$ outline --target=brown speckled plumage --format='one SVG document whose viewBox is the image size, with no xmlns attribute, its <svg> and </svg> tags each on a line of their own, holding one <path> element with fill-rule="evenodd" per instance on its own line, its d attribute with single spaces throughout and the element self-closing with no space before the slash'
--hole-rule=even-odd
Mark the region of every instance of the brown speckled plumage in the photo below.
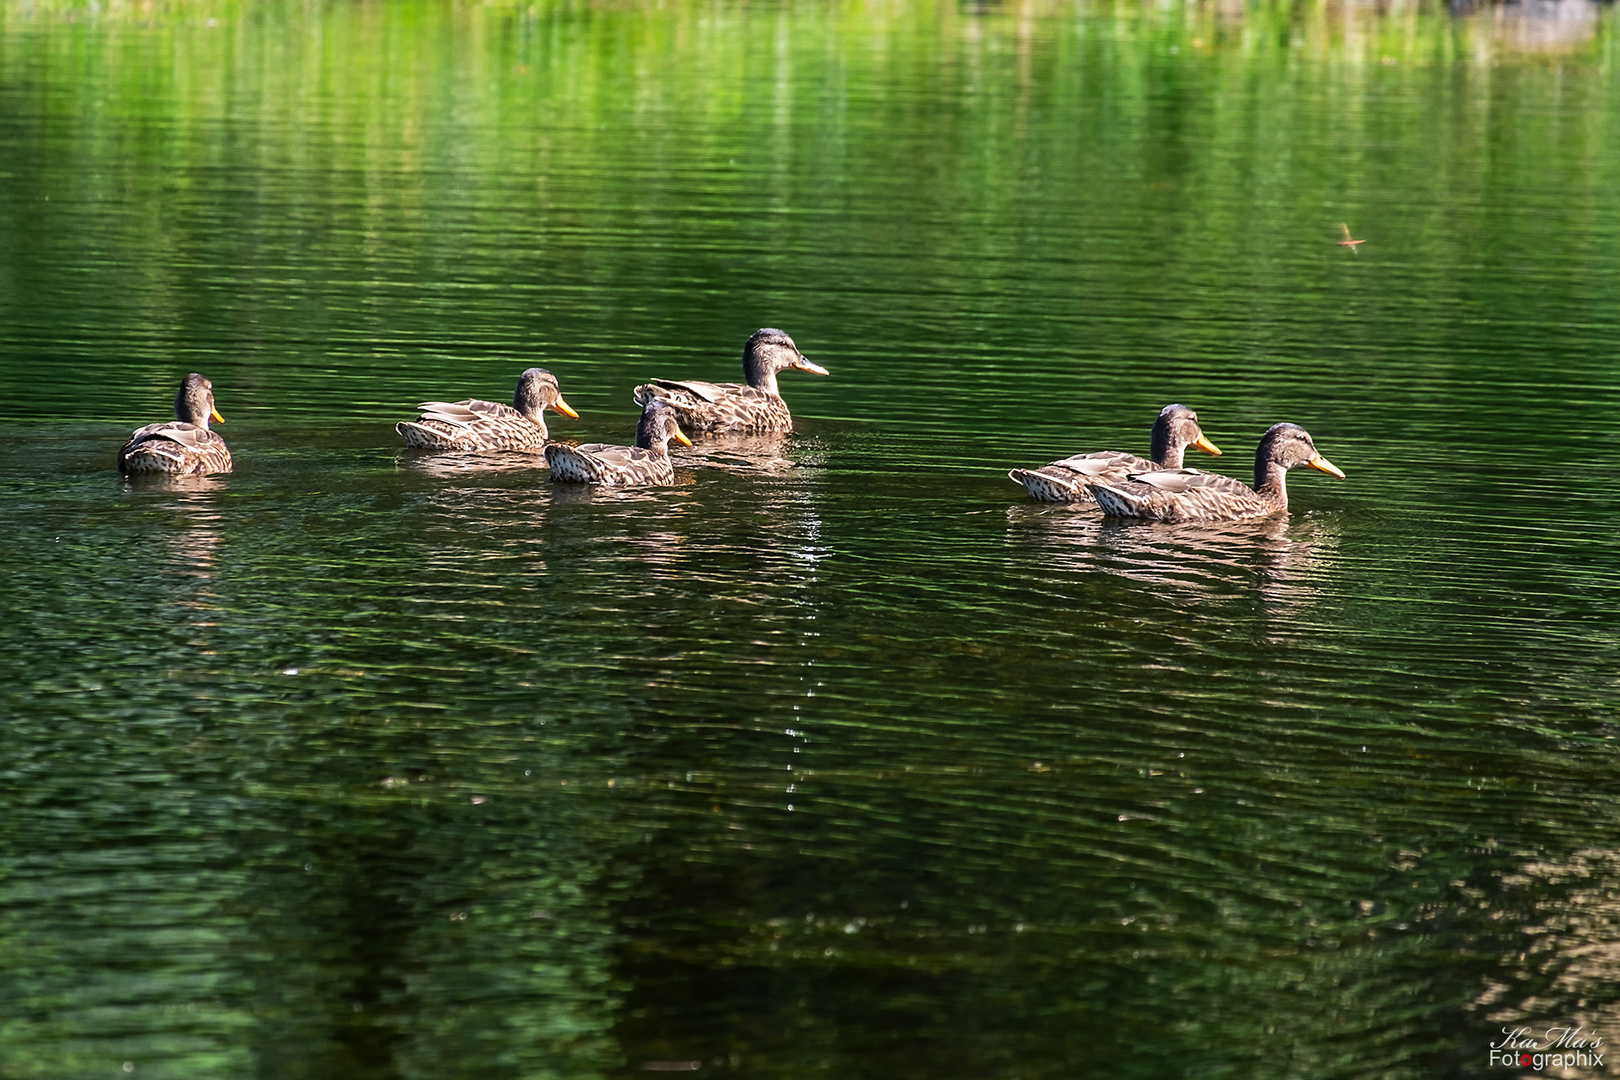
<svg viewBox="0 0 1620 1080">
<path fill-rule="evenodd" d="M 1235 480 L 1195 470 L 1155 471 L 1137 474 L 1122 482 L 1095 485 L 1095 494 L 1101 508 L 1109 515 L 1167 522 L 1238 520 L 1264 517 L 1287 512 L 1286 473 L 1293 468 L 1305 465 L 1341 479 L 1345 474 L 1318 452 L 1308 431 L 1297 425 L 1281 422 L 1268 430 L 1257 449 L 1255 460 L 1255 484 L 1252 489 Z"/>
<path fill-rule="evenodd" d="M 673 409 L 661 401 L 654 400 L 647 403 L 638 424 L 635 447 L 606 444 L 588 444 L 573 446 L 563 443 L 552 443 L 546 446 L 545 453 L 552 480 L 616 486 L 634 486 L 667 484 L 673 481 L 673 469 L 668 453 L 668 443 L 672 438 L 687 445 L 692 445 L 680 428 Z"/>
<path fill-rule="evenodd" d="M 1132 474 L 1159 469 L 1181 469 L 1185 447 L 1191 446 L 1217 456 L 1222 452 L 1202 434 L 1194 411 L 1182 405 L 1172 404 L 1162 409 L 1153 426 L 1151 437 L 1152 460 L 1117 451 L 1103 451 L 1072 456 L 1033 470 L 1016 469 L 1007 473 L 1010 479 L 1023 486 L 1031 497 L 1048 502 L 1094 504 L 1098 500 L 1091 490 L 1093 484 L 1122 482 Z"/>
<path fill-rule="evenodd" d="M 578 415 L 563 399 L 556 379 L 549 371 L 536 367 L 523 372 L 516 387 L 512 406 L 480 399 L 465 399 L 454 403 L 425 402 L 418 406 L 423 412 L 415 421 L 402 421 L 395 427 L 408 446 L 448 451 L 479 451 L 536 449 L 544 445 L 548 435 L 543 413 L 547 407 L 570 417 Z"/>
<path fill-rule="evenodd" d="M 673 408 L 680 426 L 687 431 L 720 434 L 757 434 L 786 433 L 792 431 L 792 417 L 777 388 L 776 373 L 791 368 L 827 376 L 828 372 L 803 356 L 787 333 L 765 327 L 752 335 L 745 346 L 743 366 L 747 385 L 655 379 L 634 389 L 635 404 L 644 406 L 653 400 L 661 400 Z"/>
<path fill-rule="evenodd" d="M 163 474 L 178 476 L 229 472 L 233 469 L 231 455 L 223 439 L 209 428 L 210 421 L 224 422 L 215 407 L 211 382 L 200 374 L 190 373 L 183 381 L 175 402 L 176 420 L 147 425 L 135 431 L 118 454 L 117 467 L 124 475 Z"/>
</svg>

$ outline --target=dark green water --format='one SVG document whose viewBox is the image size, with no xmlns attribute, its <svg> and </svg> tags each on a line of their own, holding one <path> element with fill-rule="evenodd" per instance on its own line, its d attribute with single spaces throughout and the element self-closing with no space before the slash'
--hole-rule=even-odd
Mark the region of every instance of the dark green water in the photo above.
<svg viewBox="0 0 1620 1080">
<path fill-rule="evenodd" d="M 1482 1075 L 1504 1024 L 1620 1037 L 1620 803 L 1616 803 L 1620 503 L 1610 445 L 1620 388 L 1620 101 L 1613 16 L 1581 4 L 1379 14 L 1362 8 L 883 4 L 214 4 L 198 1 L 0 8 L 0 394 L 12 423 L 0 480 L 0 1077 L 632 1077 L 653 1068 L 781 1077 L 1333 1077 Z M 552 489 L 536 458 L 493 467 L 402 452 L 391 426 L 423 398 L 504 397 L 524 366 L 550 367 L 582 417 L 553 426 L 566 438 L 623 441 L 634 428 L 629 388 L 651 375 L 735 379 L 743 339 L 758 326 L 782 326 L 832 377 L 782 376 L 799 428 L 788 440 L 684 454 L 674 489 L 607 495 Z M 1079 450 L 1145 448 L 1151 418 L 1168 401 L 1192 404 L 1240 478 L 1265 426 L 1299 421 L 1348 479 L 1296 474 L 1289 520 L 1245 527 L 1145 528 L 1027 502 L 1003 474 Z M 237 471 L 201 482 L 124 485 L 111 464 L 129 429 L 164 416 L 187 370 L 212 377 Z"/>
</svg>

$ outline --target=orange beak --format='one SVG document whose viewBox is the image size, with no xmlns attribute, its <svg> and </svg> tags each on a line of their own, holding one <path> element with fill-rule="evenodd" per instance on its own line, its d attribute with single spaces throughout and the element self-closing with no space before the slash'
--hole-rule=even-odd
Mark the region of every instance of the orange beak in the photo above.
<svg viewBox="0 0 1620 1080">
<path fill-rule="evenodd" d="M 211 408 L 210 413 L 210 418 L 212 422 L 219 423 L 223 423 L 224 419 L 220 413 L 215 408 Z"/>
<path fill-rule="evenodd" d="M 1316 454 L 1306 464 L 1310 467 L 1340 479 L 1345 478 L 1345 473 L 1320 454 Z"/>
<path fill-rule="evenodd" d="M 555 411 L 572 418 L 578 418 L 577 412 L 559 395 L 552 405 L 552 407 Z"/>
<path fill-rule="evenodd" d="M 1221 456 L 1222 451 L 1205 436 L 1200 432 L 1198 439 L 1193 443 L 1193 447 L 1207 454 L 1214 456 Z"/>
<path fill-rule="evenodd" d="M 680 443 L 689 447 L 693 445 L 690 439 L 676 426 L 673 431 L 673 437 Z"/>
<path fill-rule="evenodd" d="M 825 376 L 829 375 L 828 370 L 821 366 L 812 362 L 801 354 L 797 358 L 792 364 L 792 367 L 814 374 Z"/>
</svg>

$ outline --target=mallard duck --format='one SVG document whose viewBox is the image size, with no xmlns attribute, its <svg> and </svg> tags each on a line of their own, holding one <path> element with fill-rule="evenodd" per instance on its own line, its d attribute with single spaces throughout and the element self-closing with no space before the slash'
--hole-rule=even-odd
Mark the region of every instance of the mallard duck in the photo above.
<svg viewBox="0 0 1620 1080">
<path fill-rule="evenodd" d="M 1262 517 L 1287 512 L 1286 475 L 1289 470 L 1304 465 L 1341 479 L 1346 475 L 1318 452 L 1307 430 L 1293 423 L 1279 423 L 1267 430 L 1255 454 L 1255 483 L 1252 489 L 1235 480 L 1190 469 L 1155 471 L 1136 474 L 1123 482 L 1094 485 L 1095 496 L 1106 514 L 1170 522 L 1237 520 Z"/>
<path fill-rule="evenodd" d="M 1201 432 L 1195 411 L 1180 404 L 1171 404 L 1162 409 L 1154 424 L 1151 435 L 1151 461 L 1120 451 L 1104 451 L 1071 456 L 1034 470 L 1015 469 L 1007 473 L 1010 479 L 1023 486 L 1031 497 L 1048 502 L 1094 503 L 1098 500 L 1089 488 L 1097 482 L 1123 482 L 1133 473 L 1164 469 L 1181 469 L 1184 449 L 1189 446 L 1218 457 L 1222 452 Z"/>
<path fill-rule="evenodd" d="M 633 390 L 635 404 L 644 406 L 653 400 L 662 400 L 674 408 L 679 423 L 686 431 L 725 434 L 755 434 L 786 433 L 792 430 L 792 417 L 777 388 L 776 373 L 791 368 L 825 376 L 829 371 L 804 357 L 786 332 L 765 327 L 752 334 L 745 347 L 743 365 L 747 385 L 693 381 L 654 380 Z"/>
<path fill-rule="evenodd" d="M 404 439 L 407 446 L 457 451 L 516 450 L 537 448 L 545 444 L 549 434 L 542 414 L 549 407 L 566 416 L 577 418 L 578 414 L 563 400 L 556 378 L 546 369 L 534 367 L 523 372 L 517 383 L 512 406 L 479 399 L 467 399 L 453 403 L 425 402 L 418 406 L 423 411 L 417 420 L 397 423 L 396 430 Z"/>
<path fill-rule="evenodd" d="M 231 472 L 231 455 L 223 439 L 209 429 L 210 421 L 223 423 L 223 418 L 215 407 L 211 381 L 200 374 L 192 373 L 185 377 L 175 400 L 175 420 L 147 425 L 135 431 L 118 454 L 118 470 L 124 474 L 200 475 Z"/>
<path fill-rule="evenodd" d="M 679 426 L 674 408 L 655 398 L 647 403 L 638 422 L 635 446 L 629 447 L 606 444 L 586 444 L 575 446 L 562 443 L 547 444 L 544 452 L 553 480 L 620 486 L 667 484 L 673 481 L 673 472 L 668 453 L 668 443 L 672 438 L 687 446 L 693 445 Z"/>
</svg>

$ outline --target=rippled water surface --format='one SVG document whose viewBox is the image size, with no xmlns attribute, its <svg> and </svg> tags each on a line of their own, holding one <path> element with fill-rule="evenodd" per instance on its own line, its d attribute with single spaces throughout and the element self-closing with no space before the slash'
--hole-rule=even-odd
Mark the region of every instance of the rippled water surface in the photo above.
<svg viewBox="0 0 1620 1080">
<path fill-rule="evenodd" d="M 0 1077 L 630 1077 L 650 1070 L 794 1077 L 1406 1077 L 1483 1074 L 1504 1025 L 1620 1036 L 1620 809 L 1616 802 L 1620 507 L 1609 445 L 1620 387 L 1620 112 L 1612 14 L 1577 2 L 1476 9 L 884 3 L 352 4 L 43 1 L 0 9 L 0 393 L 12 422 L 0 478 Z M 561 438 L 627 441 L 633 385 L 651 376 L 733 379 L 749 332 L 779 325 L 832 376 L 782 375 L 795 434 L 679 451 L 674 487 L 612 494 L 551 486 L 540 457 L 408 453 L 391 428 L 424 398 L 505 397 L 523 367 L 549 367 L 581 417 L 554 421 Z M 1245 479 L 1259 433 L 1281 419 L 1304 424 L 1347 479 L 1295 473 L 1290 516 L 1253 525 L 1141 526 L 1026 500 L 1005 471 L 1105 447 L 1145 453 L 1152 416 L 1171 400 L 1191 404 L 1226 456 L 1197 462 Z M 127 484 L 111 468 L 128 430 L 164 416 L 189 370 L 212 378 L 237 471 L 196 481 Z"/>
</svg>

